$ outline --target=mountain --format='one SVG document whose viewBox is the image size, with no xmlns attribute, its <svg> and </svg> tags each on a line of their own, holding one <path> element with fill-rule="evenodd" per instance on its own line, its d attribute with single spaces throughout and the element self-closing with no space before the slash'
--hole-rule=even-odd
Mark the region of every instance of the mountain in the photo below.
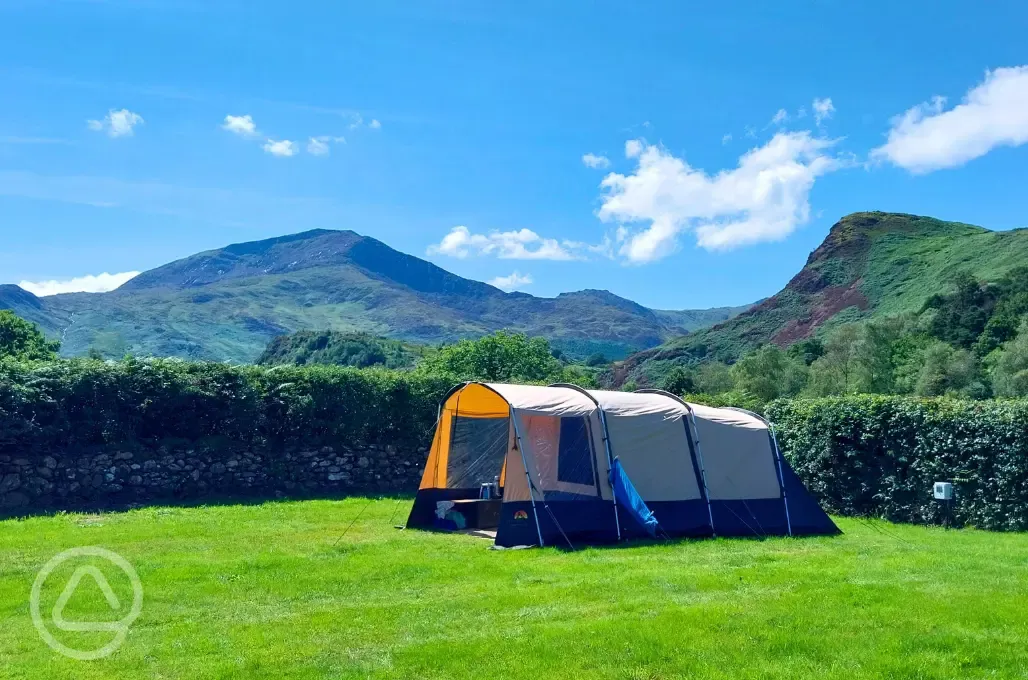
<svg viewBox="0 0 1028 680">
<path fill-rule="evenodd" d="M 0 308 L 7 308 L 37 323 L 52 336 L 61 338 L 63 353 L 77 356 L 94 347 L 110 357 L 130 353 L 253 362 L 273 337 L 299 330 L 362 332 L 420 343 L 435 343 L 477 336 L 505 327 L 547 337 L 565 352 L 581 356 L 598 352 L 614 359 L 730 317 L 741 308 L 725 308 L 676 312 L 651 310 L 605 291 L 586 290 L 543 299 L 523 293 L 506 293 L 485 283 L 465 279 L 421 259 L 397 251 L 375 239 L 350 231 L 316 230 L 199 253 L 143 273 L 113 292 L 98 294 L 77 293 L 38 298 L 16 286 L 0 286 Z"/>
<path fill-rule="evenodd" d="M 612 382 L 653 382 L 673 365 L 707 360 L 734 361 L 747 352 L 769 342 L 785 346 L 836 325 L 871 317 L 918 311 L 932 295 L 949 289 L 958 273 L 968 273 L 983 281 L 994 281 L 1017 266 L 1028 264 L 1028 229 L 995 232 L 981 227 L 908 214 L 874 212 L 848 214 L 835 224 L 822 244 L 810 254 L 805 265 L 780 292 L 727 321 L 632 356 L 617 368 Z"/>
</svg>

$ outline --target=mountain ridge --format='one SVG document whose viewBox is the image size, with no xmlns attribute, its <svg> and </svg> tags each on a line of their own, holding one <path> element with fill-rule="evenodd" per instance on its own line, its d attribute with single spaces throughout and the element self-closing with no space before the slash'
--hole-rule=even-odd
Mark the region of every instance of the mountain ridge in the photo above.
<svg viewBox="0 0 1028 680">
<path fill-rule="evenodd" d="M 584 290 L 542 299 L 525 293 L 507 293 L 488 284 L 464 278 L 417 257 L 397 251 L 377 239 L 346 230 L 318 229 L 200 252 L 146 271 L 109 293 L 74 293 L 38 298 L 14 285 L 0 288 L 0 308 L 10 308 L 42 326 L 52 336 L 62 338 L 65 354 L 76 355 L 93 348 L 110 357 L 133 353 L 247 362 L 255 360 L 273 337 L 300 330 L 364 332 L 407 341 L 427 343 L 446 342 L 508 328 L 549 338 L 555 346 L 576 356 L 600 352 L 615 359 L 730 316 L 741 308 L 671 311 L 650 309 L 606 291 Z"/>
</svg>

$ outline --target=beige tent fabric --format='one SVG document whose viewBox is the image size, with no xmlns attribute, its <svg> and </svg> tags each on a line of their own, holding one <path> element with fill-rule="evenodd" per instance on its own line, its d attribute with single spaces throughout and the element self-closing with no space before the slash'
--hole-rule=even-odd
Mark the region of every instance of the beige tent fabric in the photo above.
<svg viewBox="0 0 1028 680">
<path fill-rule="evenodd" d="M 744 412 L 723 408 L 716 408 L 698 404 L 688 403 L 696 418 L 723 425 L 759 430 L 766 433 L 768 429 L 767 425 L 757 417 Z"/>
<path fill-rule="evenodd" d="M 702 497 L 690 453 L 685 422 L 689 412 L 686 407 L 665 395 L 603 391 L 590 391 L 604 411 L 613 455 L 619 458 L 634 486 L 645 501 L 665 501 L 697 499 Z"/>
<path fill-rule="evenodd" d="M 688 409 L 680 403 L 666 395 L 651 393 L 638 393 L 596 390 L 590 390 L 589 394 L 594 397 L 608 416 L 661 415 L 670 418 L 688 415 Z"/>
<path fill-rule="evenodd" d="M 767 425 L 754 416 L 736 411 L 690 404 L 693 410 L 710 500 L 729 500 L 781 498 L 781 487 Z"/>
<path fill-rule="evenodd" d="M 543 415 L 564 416 L 587 416 L 596 412 L 596 406 L 587 396 L 571 388 L 502 384 L 488 384 L 489 387 L 498 393 L 516 410 Z"/>
</svg>

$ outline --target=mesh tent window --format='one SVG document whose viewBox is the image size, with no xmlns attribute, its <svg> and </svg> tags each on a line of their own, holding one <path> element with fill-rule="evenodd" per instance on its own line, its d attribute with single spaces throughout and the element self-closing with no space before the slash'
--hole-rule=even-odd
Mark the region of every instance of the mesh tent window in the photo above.
<svg viewBox="0 0 1028 680">
<path fill-rule="evenodd" d="M 590 434 L 587 419 L 582 417 L 565 417 L 560 419 L 560 435 L 558 449 L 558 456 L 557 477 L 558 481 L 595 487 L 596 481 L 594 470 L 594 458 L 590 443 Z"/>
<path fill-rule="evenodd" d="M 453 420 L 446 484 L 447 488 L 478 488 L 481 484 L 491 482 L 500 475 L 508 449 L 509 437 L 509 418 L 489 418 L 456 416 Z"/>
</svg>

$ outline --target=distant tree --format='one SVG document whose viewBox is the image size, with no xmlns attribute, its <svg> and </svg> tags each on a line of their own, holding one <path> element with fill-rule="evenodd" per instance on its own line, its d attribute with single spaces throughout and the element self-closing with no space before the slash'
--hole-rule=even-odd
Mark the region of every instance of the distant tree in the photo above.
<svg viewBox="0 0 1028 680">
<path fill-rule="evenodd" d="M 735 379 L 729 366 L 720 362 L 707 362 L 700 365 L 694 377 L 694 388 L 696 392 L 714 395 L 725 393 L 731 391 L 735 388 Z"/>
<path fill-rule="evenodd" d="M 987 396 L 982 379 L 980 367 L 973 353 L 961 348 L 955 348 L 945 342 L 937 341 L 932 343 L 924 350 L 921 369 L 918 374 L 914 392 L 919 396 L 961 396 L 982 397 Z"/>
<path fill-rule="evenodd" d="M 1012 340 L 1003 345 L 1002 349 L 997 351 L 993 360 L 994 365 L 991 373 L 993 390 L 996 396 L 1007 397 L 1028 397 L 1028 317 L 1021 321 L 1016 337 Z"/>
<path fill-rule="evenodd" d="M 809 366 L 816 360 L 825 354 L 825 348 L 823 342 L 817 338 L 808 338 L 792 345 L 788 348 L 788 352 L 791 357 L 801 360 L 805 365 Z"/>
<path fill-rule="evenodd" d="M 959 347 L 970 349 L 986 326 L 994 299 L 994 291 L 988 291 L 973 275 L 963 272 L 954 277 L 953 283 L 955 290 L 951 295 L 933 295 L 924 307 L 937 309 L 930 327 L 930 332 L 933 337 Z"/>
<path fill-rule="evenodd" d="M 9 357 L 25 360 L 51 360 L 56 358 L 60 347 L 60 342 L 48 340 L 35 324 L 29 322 L 19 317 L 9 310 L 0 310 L 0 358 Z"/>
<path fill-rule="evenodd" d="M 681 366 L 675 366 L 665 375 L 661 385 L 661 389 L 679 396 L 690 393 L 695 392 L 696 388 L 695 382 L 691 373 Z"/>
<path fill-rule="evenodd" d="M 837 328 L 829 334 L 824 345 L 824 354 L 810 365 L 807 387 L 807 392 L 814 396 L 828 396 L 845 394 L 851 392 L 856 370 L 855 348 L 860 335 L 859 324 L 847 324 Z"/>
<path fill-rule="evenodd" d="M 609 363 L 608 359 L 601 353 L 594 353 L 587 358 L 585 364 L 591 367 L 596 367 L 605 365 Z"/>
<path fill-rule="evenodd" d="M 100 361 L 104 360 L 104 355 L 100 350 L 95 347 L 90 347 L 87 352 L 86 357 L 92 360 Z"/>
<path fill-rule="evenodd" d="M 451 375 L 460 380 L 479 380 L 505 382 L 560 382 L 564 376 L 564 366 L 552 354 L 548 341 L 542 337 L 529 338 L 525 334 L 500 331 L 475 340 L 462 340 L 457 343 L 442 347 L 435 355 L 425 358 L 418 370 Z"/>
<path fill-rule="evenodd" d="M 791 357 L 777 345 L 769 344 L 748 355 L 735 364 L 732 369 L 737 389 L 752 395 L 759 400 L 765 402 L 781 397 L 796 396 L 806 383 L 806 367 L 801 360 Z"/>
</svg>

